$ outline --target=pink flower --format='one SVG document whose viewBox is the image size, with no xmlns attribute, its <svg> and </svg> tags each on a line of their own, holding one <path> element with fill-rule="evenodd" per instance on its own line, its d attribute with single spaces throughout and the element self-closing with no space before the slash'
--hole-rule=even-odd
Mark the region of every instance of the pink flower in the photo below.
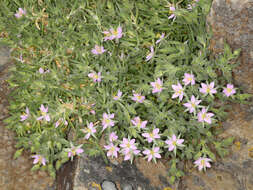
<svg viewBox="0 0 253 190">
<path fill-rule="evenodd" d="M 176 17 L 174 13 L 175 11 L 176 10 L 174 6 L 172 6 L 170 7 L 170 11 L 171 15 L 167 18 L 170 19 L 174 18 L 173 19 L 173 21 Z"/>
<path fill-rule="evenodd" d="M 191 83 L 191 85 L 194 85 L 195 83 L 195 78 L 193 74 L 186 73 L 185 72 L 183 81 L 185 85 L 187 85 Z"/>
<path fill-rule="evenodd" d="M 188 8 L 186 9 L 191 10 L 195 7 L 196 7 L 196 4 L 198 2 L 200 1 L 198 0 L 194 0 L 196 1 L 191 4 L 193 5 L 189 4 L 188 3 Z M 196 2 L 196 3 L 195 3 L 195 2 Z"/>
<path fill-rule="evenodd" d="M 95 45 L 94 49 L 91 50 L 91 52 L 95 55 L 103 54 L 105 51 L 106 53 L 106 51 L 103 46 L 101 46 Z"/>
<path fill-rule="evenodd" d="M 21 63 L 25 63 L 25 60 L 23 58 L 22 53 L 19 58 L 19 60 Z"/>
<path fill-rule="evenodd" d="M 145 96 L 141 96 L 141 94 L 139 93 L 133 93 L 132 101 L 133 100 L 136 102 L 143 103 L 144 99 L 145 101 Z"/>
<path fill-rule="evenodd" d="M 21 8 L 19 8 L 16 14 L 14 14 L 16 18 L 19 18 L 23 16 L 24 15 L 26 15 L 26 10 Z"/>
<path fill-rule="evenodd" d="M 43 119 L 49 122 L 50 121 L 50 117 L 48 113 L 47 115 L 48 109 L 48 107 L 45 108 L 43 104 L 42 103 L 40 109 L 42 116 L 38 117 L 37 120 L 39 120 Z"/>
<path fill-rule="evenodd" d="M 117 29 L 118 30 L 110 29 L 111 34 L 112 34 L 114 39 L 120 39 L 122 36 L 122 27 L 119 26 Z"/>
<path fill-rule="evenodd" d="M 116 39 L 120 39 L 121 38 L 123 34 L 122 33 L 122 27 L 119 26 L 117 29 L 118 30 L 116 30 L 112 28 L 108 31 L 104 31 L 103 33 L 105 34 L 104 41 Z"/>
<path fill-rule="evenodd" d="M 55 124 L 55 128 L 56 128 L 62 123 L 64 123 L 65 126 L 69 125 L 68 124 L 68 122 L 62 118 L 59 118 L 57 122 Z"/>
<path fill-rule="evenodd" d="M 101 74 L 101 72 L 98 72 L 98 74 L 95 72 L 91 72 L 93 73 L 89 73 L 88 76 L 90 78 L 94 81 L 92 82 L 101 82 L 101 77 L 102 79 Z"/>
<path fill-rule="evenodd" d="M 154 55 L 154 49 L 152 45 L 150 48 L 150 52 L 151 51 L 146 57 L 146 61 L 149 61 Z"/>
<path fill-rule="evenodd" d="M 39 72 L 40 74 L 49 73 L 51 71 L 47 70 L 45 72 L 43 68 L 39 68 Z"/>
<path fill-rule="evenodd" d="M 155 42 L 156 44 L 160 43 L 163 38 L 165 37 L 165 33 L 162 33 L 162 34 L 159 39 Z"/>
<path fill-rule="evenodd" d="M 120 149 L 112 143 L 108 144 L 110 145 L 105 145 L 104 147 L 107 151 L 108 149 L 107 155 L 108 157 L 113 156 L 111 157 L 116 157 L 117 159 L 118 155 L 118 152 Z"/>
<path fill-rule="evenodd" d="M 202 169 L 206 170 L 206 166 L 208 168 L 212 167 L 211 166 L 209 162 L 213 161 L 212 160 L 208 158 L 201 157 L 193 163 L 197 166 L 198 166 L 198 170 L 201 171 Z"/>
<path fill-rule="evenodd" d="M 207 84 L 201 83 L 202 88 L 199 89 L 200 92 L 206 95 L 206 94 L 210 94 L 211 95 L 216 93 L 217 92 L 215 88 L 214 87 L 214 82 L 209 83 L 211 84 Z"/>
<path fill-rule="evenodd" d="M 104 41 L 110 40 L 114 40 L 113 39 L 111 36 L 112 36 L 110 32 L 111 31 L 103 31 L 104 36 L 105 34 Z"/>
<path fill-rule="evenodd" d="M 94 126 L 93 122 L 89 122 L 91 123 L 87 123 L 87 127 L 85 129 L 81 129 L 82 132 L 86 134 L 84 138 L 87 139 L 91 138 L 90 137 L 90 135 L 94 136 L 94 134 L 96 131 L 95 127 Z"/>
<path fill-rule="evenodd" d="M 140 150 L 136 150 L 138 149 L 134 150 L 131 150 L 127 153 L 123 152 L 124 156 L 124 161 L 129 160 L 131 160 L 131 164 L 132 163 L 134 156 L 139 154 L 140 152 Z"/>
<path fill-rule="evenodd" d="M 168 146 L 168 150 L 171 151 L 173 151 L 174 150 L 175 152 L 178 145 L 180 147 L 185 146 L 181 144 L 184 142 L 184 139 L 181 139 L 177 138 L 175 134 L 173 134 L 172 137 L 165 141 L 165 142 Z"/>
<path fill-rule="evenodd" d="M 228 97 L 236 93 L 236 89 L 235 91 L 233 84 L 227 84 L 227 86 L 228 87 L 224 88 L 223 93 Z"/>
<path fill-rule="evenodd" d="M 39 68 L 39 73 L 43 74 L 44 73 L 44 69 L 43 68 Z"/>
<path fill-rule="evenodd" d="M 96 112 L 93 107 L 95 106 L 95 103 L 91 104 L 90 106 L 88 106 L 90 110 L 91 107 L 90 113 L 94 115 L 96 114 Z M 98 75 L 100 76 L 100 74 Z M 102 77 L 100 77 L 100 78 L 101 78 Z M 93 108 L 93 109 L 92 110 L 92 108 Z"/>
<path fill-rule="evenodd" d="M 191 101 L 187 103 L 183 104 L 186 108 L 187 106 L 187 111 L 188 109 L 190 113 L 191 113 L 195 112 L 195 108 L 198 106 L 201 101 L 202 100 L 199 100 L 195 99 L 194 95 L 191 96 Z"/>
<path fill-rule="evenodd" d="M 149 162 L 152 158 L 155 162 L 156 158 L 161 158 L 161 155 L 159 154 L 160 152 L 159 153 L 160 148 L 159 147 L 156 147 L 152 148 L 152 150 L 147 149 L 143 151 L 143 154 L 147 155 L 148 160 Z"/>
<path fill-rule="evenodd" d="M 153 129 L 152 133 L 143 133 L 142 136 L 143 136 L 147 139 L 148 143 L 150 143 L 156 139 L 159 139 L 160 137 L 159 133 L 158 135 L 159 131 L 159 128 L 154 128 L 156 129 Z"/>
<path fill-rule="evenodd" d="M 91 110 L 90 113 L 94 115 L 96 114 L 96 111 L 95 110 Z"/>
<path fill-rule="evenodd" d="M 122 93 L 119 89 L 117 95 L 116 95 L 112 98 L 115 100 L 119 100 L 121 98 L 122 94 Z"/>
<path fill-rule="evenodd" d="M 28 107 L 26 107 L 26 114 L 21 115 L 20 117 L 21 117 L 20 121 L 24 121 L 25 120 L 29 117 L 30 113 Z"/>
<path fill-rule="evenodd" d="M 211 117 L 215 115 L 212 113 L 207 113 L 207 110 L 204 108 L 202 108 L 202 112 L 201 110 L 198 114 L 198 121 L 201 122 L 208 122 L 206 123 L 211 124 L 212 123 L 211 118 Z"/>
<path fill-rule="evenodd" d="M 110 133 L 109 137 L 109 141 L 112 142 L 117 140 L 118 138 L 118 137 L 115 132 L 111 132 L 113 133 Z"/>
<path fill-rule="evenodd" d="M 155 94 L 153 93 L 158 93 L 162 92 L 163 88 L 162 87 L 163 83 L 160 79 L 159 77 L 155 82 L 152 82 L 150 83 L 153 88 L 152 93 Z"/>
<path fill-rule="evenodd" d="M 123 138 L 123 140 L 121 144 L 120 143 L 120 147 L 122 147 L 124 154 L 130 153 L 129 152 L 137 149 L 136 145 L 135 144 L 135 139 L 131 139 Z"/>
<path fill-rule="evenodd" d="M 179 97 L 180 102 L 183 98 L 184 93 L 183 88 L 179 82 L 178 83 L 177 85 L 172 85 L 172 87 L 175 93 L 173 94 L 172 99 Z"/>
<path fill-rule="evenodd" d="M 73 156 L 78 155 L 79 155 L 85 151 L 81 148 L 82 144 L 76 147 L 71 144 L 71 148 L 69 149 L 67 150 L 69 150 L 68 153 L 68 157 L 72 157 L 73 159 Z"/>
<path fill-rule="evenodd" d="M 39 155 L 34 155 L 30 157 L 34 158 L 33 164 L 37 164 L 38 163 L 44 165 L 46 165 L 46 160 L 43 156 Z"/>
<path fill-rule="evenodd" d="M 110 120 L 114 118 L 114 114 L 111 114 L 103 113 L 103 120 L 102 121 L 103 129 L 104 131 L 107 127 L 111 127 L 115 125 L 115 122 L 112 120 Z"/>
<path fill-rule="evenodd" d="M 139 129 L 142 129 L 146 127 L 147 121 L 140 121 L 142 120 L 138 117 L 135 117 L 132 121 L 131 119 L 132 124 Z"/>
</svg>

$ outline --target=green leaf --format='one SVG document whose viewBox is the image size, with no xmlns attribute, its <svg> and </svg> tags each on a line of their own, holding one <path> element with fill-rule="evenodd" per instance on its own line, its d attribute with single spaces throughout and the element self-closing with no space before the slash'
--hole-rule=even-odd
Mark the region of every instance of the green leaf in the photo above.
<svg viewBox="0 0 253 190">
<path fill-rule="evenodd" d="M 39 169 L 40 168 L 40 164 L 38 164 L 34 165 L 31 169 L 31 171 L 35 171 Z"/>
<path fill-rule="evenodd" d="M 131 106 L 127 104 L 126 106 L 128 111 L 129 111 L 130 114 L 136 115 L 137 114 L 134 108 L 134 107 Z"/>
<path fill-rule="evenodd" d="M 52 178 L 55 179 L 56 177 L 56 172 L 54 171 L 50 171 L 49 173 Z"/>
<path fill-rule="evenodd" d="M 196 160 L 202 156 L 202 152 L 199 152 L 194 156 L 194 160 Z"/>
<path fill-rule="evenodd" d="M 62 150 L 62 144 L 58 142 L 55 143 L 58 150 Z"/>
<path fill-rule="evenodd" d="M 236 97 L 241 101 L 243 101 L 249 98 L 253 97 L 253 95 L 252 94 L 248 94 L 244 93 L 245 94 L 236 94 Z"/>
<path fill-rule="evenodd" d="M 57 160 L 56 163 L 55 168 L 56 166 L 56 170 L 57 170 L 61 167 L 62 163 L 60 160 Z"/>
<path fill-rule="evenodd" d="M 15 153 L 13 159 L 15 159 L 19 157 L 22 153 L 24 149 L 23 147 L 22 149 L 18 149 Z"/>
<path fill-rule="evenodd" d="M 232 145 L 234 140 L 234 137 L 229 137 L 221 141 L 221 143 L 223 147 L 227 147 Z"/>
<path fill-rule="evenodd" d="M 176 177 L 175 176 L 171 176 L 169 182 L 172 184 L 174 184 Z"/>
</svg>

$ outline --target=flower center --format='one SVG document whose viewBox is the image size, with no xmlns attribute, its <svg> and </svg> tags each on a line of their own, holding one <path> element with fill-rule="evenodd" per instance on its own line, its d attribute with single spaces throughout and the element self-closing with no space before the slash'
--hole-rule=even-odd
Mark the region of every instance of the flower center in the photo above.
<svg viewBox="0 0 253 190">
<path fill-rule="evenodd" d="M 90 128 L 87 128 L 87 133 L 91 133 L 92 132 Z"/>
<path fill-rule="evenodd" d="M 102 53 L 102 49 L 100 47 L 96 47 L 96 51 L 99 53 Z"/>
<path fill-rule="evenodd" d="M 137 95 L 137 99 L 140 100 L 142 99 L 142 96 L 141 95 Z"/>
<path fill-rule="evenodd" d="M 42 156 L 39 156 L 38 161 L 40 164 L 42 161 Z"/>
<path fill-rule="evenodd" d="M 194 109 L 196 106 L 197 105 L 193 102 L 192 101 L 191 105 Z"/>
<path fill-rule="evenodd" d="M 203 167 L 205 164 L 205 160 L 201 160 L 201 163 L 200 163 Z"/>
<path fill-rule="evenodd" d="M 139 128 L 141 127 L 141 121 L 138 121 L 136 126 Z"/>
<path fill-rule="evenodd" d="M 202 119 L 205 119 L 207 115 L 205 114 L 207 113 L 203 113 L 202 115 Z"/>
<path fill-rule="evenodd" d="M 108 124 L 112 121 L 109 119 L 105 119 L 105 123 Z"/>
<path fill-rule="evenodd" d="M 97 74 L 94 74 L 93 78 L 96 79 L 98 79 L 99 78 Z"/>
<path fill-rule="evenodd" d="M 118 31 L 117 30 L 113 30 L 112 33 L 113 35 L 117 36 L 118 35 Z"/>
<path fill-rule="evenodd" d="M 155 86 L 156 88 L 160 90 L 162 86 L 160 84 L 156 83 Z"/>
<path fill-rule="evenodd" d="M 230 93 L 232 92 L 232 89 L 231 88 L 227 88 L 227 92 Z"/>
<path fill-rule="evenodd" d="M 187 79 L 188 81 L 192 81 L 192 77 L 188 77 Z"/>
<path fill-rule="evenodd" d="M 178 144 L 176 143 L 178 142 L 174 141 L 171 143 L 175 146 Z"/>
<path fill-rule="evenodd" d="M 182 94 L 183 90 L 181 89 L 179 89 L 179 91 L 178 89 L 176 93 L 178 94 Z"/>
<path fill-rule="evenodd" d="M 115 151 L 115 147 L 112 147 L 111 146 L 110 151 L 114 152 Z"/>
</svg>

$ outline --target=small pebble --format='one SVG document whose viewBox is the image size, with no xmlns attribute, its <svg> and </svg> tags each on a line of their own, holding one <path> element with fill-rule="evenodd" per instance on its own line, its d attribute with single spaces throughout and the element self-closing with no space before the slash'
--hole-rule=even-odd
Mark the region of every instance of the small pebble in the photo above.
<svg viewBox="0 0 253 190">
<path fill-rule="evenodd" d="M 88 174 L 90 174 L 90 170 L 89 169 L 85 169 L 84 167 L 83 171 Z"/>
<path fill-rule="evenodd" d="M 104 181 L 102 184 L 102 189 L 105 190 L 117 190 L 116 186 L 113 182 L 109 181 Z"/>
<path fill-rule="evenodd" d="M 129 184 L 127 184 L 123 186 L 122 189 L 123 190 L 133 190 L 132 186 Z"/>
<path fill-rule="evenodd" d="M 88 190 L 97 190 L 97 188 L 91 187 L 90 186 Z"/>
</svg>

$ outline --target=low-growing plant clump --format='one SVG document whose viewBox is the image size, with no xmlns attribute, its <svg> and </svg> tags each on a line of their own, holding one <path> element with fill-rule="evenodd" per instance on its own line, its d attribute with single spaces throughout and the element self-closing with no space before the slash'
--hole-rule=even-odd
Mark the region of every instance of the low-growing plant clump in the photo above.
<svg viewBox="0 0 253 190">
<path fill-rule="evenodd" d="M 216 136 L 222 129 L 220 122 L 224 120 L 228 109 L 228 102 L 243 102 L 249 95 L 240 93 L 240 89 L 234 86 L 232 80 L 232 69 L 237 65 L 233 61 L 238 56 L 239 50 L 232 53 L 228 46 L 225 46 L 224 53 L 215 59 L 211 57 L 209 49 L 210 34 L 206 29 L 205 17 L 209 12 L 211 0 L 183 0 L 179 1 L 157 0 L 43 0 L 35 1 L 27 0 L 3 0 L 0 10 L 1 33 L 6 35 L 0 39 L 12 47 L 12 55 L 15 60 L 15 65 L 11 70 L 11 75 L 8 81 L 13 90 L 10 99 L 10 116 L 6 121 L 8 127 L 17 133 L 17 150 L 15 157 L 19 156 L 25 148 L 33 154 L 33 170 L 40 169 L 47 170 L 54 177 L 56 171 L 63 163 L 84 152 L 91 156 L 117 157 L 121 155 L 132 163 L 136 157 L 145 157 L 149 161 L 155 162 L 161 158 L 167 158 L 170 162 L 169 174 L 171 183 L 183 175 L 183 171 L 176 168 L 179 161 L 190 161 L 201 170 L 211 167 L 217 156 L 225 156 L 228 152 L 228 146 L 233 142 L 233 138 L 220 139 Z"/>
</svg>

